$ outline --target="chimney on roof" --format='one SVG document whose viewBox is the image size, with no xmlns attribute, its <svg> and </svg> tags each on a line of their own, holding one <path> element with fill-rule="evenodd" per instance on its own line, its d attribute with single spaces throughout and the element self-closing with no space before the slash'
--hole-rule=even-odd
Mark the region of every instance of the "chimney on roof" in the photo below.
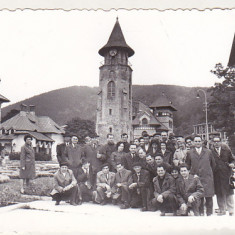
<svg viewBox="0 0 235 235">
<path fill-rule="evenodd" d="M 29 110 L 30 114 L 35 115 L 35 105 L 29 105 Z"/>
<path fill-rule="evenodd" d="M 20 107 L 20 115 L 22 116 L 26 116 L 27 110 L 27 105 L 23 104 L 21 104 Z"/>
</svg>

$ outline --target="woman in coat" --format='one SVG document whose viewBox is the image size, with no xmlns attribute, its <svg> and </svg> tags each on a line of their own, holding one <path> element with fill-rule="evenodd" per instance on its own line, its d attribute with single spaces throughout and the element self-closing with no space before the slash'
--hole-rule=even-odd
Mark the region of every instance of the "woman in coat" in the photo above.
<svg viewBox="0 0 235 235">
<path fill-rule="evenodd" d="M 24 137 L 25 145 L 23 145 L 21 149 L 20 162 L 20 178 L 24 180 L 22 182 L 21 193 L 24 193 L 24 185 L 29 186 L 30 182 L 30 180 L 35 178 L 35 155 L 34 150 L 32 146 L 32 137 L 33 136 L 27 135 Z"/>
</svg>

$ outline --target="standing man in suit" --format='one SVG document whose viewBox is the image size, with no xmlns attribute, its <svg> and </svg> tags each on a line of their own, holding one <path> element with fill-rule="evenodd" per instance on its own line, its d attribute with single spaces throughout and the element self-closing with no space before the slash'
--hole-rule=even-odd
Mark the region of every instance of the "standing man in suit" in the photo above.
<svg viewBox="0 0 235 235">
<path fill-rule="evenodd" d="M 128 134 L 127 133 L 123 133 L 122 135 L 121 133 L 121 141 L 117 143 L 117 144 L 121 142 L 124 144 L 124 150 L 122 150 L 126 153 L 130 152 L 129 151 L 130 144 L 128 142 Z"/>
<path fill-rule="evenodd" d="M 216 163 L 215 165 L 215 160 L 212 153 L 209 149 L 201 146 L 203 145 L 202 138 L 199 136 L 195 136 L 194 139 L 194 145 L 195 147 L 190 150 L 187 155 L 186 159 L 186 163 L 188 166 L 191 174 L 195 176 L 198 176 L 203 186 L 205 191 L 204 195 L 206 202 L 206 212 L 207 216 L 211 216 L 213 212 L 213 202 L 212 198 L 214 194 L 214 180 L 213 173 L 215 169 Z M 202 198 L 202 201 L 199 209 L 200 213 L 200 215 L 204 215 L 204 198 Z"/>
<path fill-rule="evenodd" d="M 64 143 L 60 144 L 56 146 L 57 158 L 57 159 L 59 163 L 60 165 L 60 163 L 65 161 L 66 159 L 64 157 L 65 150 L 66 146 L 68 146 L 70 142 L 70 137 L 66 136 L 64 136 Z"/>
<path fill-rule="evenodd" d="M 172 157 L 173 159 L 172 155 L 173 156 L 172 152 L 168 149 L 167 150 L 167 146 L 165 142 L 161 142 L 160 146 L 160 150 L 159 152 L 163 157 L 163 161 L 171 165 L 172 163 Z"/>
<path fill-rule="evenodd" d="M 149 172 L 143 169 L 142 168 L 141 164 L 139 162 L 135 162 L 133 165 L 134 172 L 129 182 L 129 188 L 131 191 L 131 200 L 130 204 L 132 208 L 136 208 L 141 207 L 142 209 L 140 210 L 144 211 L 147 211 L 148 209 L 148 203 L 147 198 L 150 182 L 149 176 Z"/>
<path fill-rule="evenodd" d="M 226 208 L 228 209 L 230 217 L 234 214 L 234 210 L 233 189 L 232 190 L 229 184 L 229 180 L 232 173 L 232 169 L 235 165 L 235 160 L 233 157 L 230 149 L 223 146 L 222 145 L 221 138 L 219 137 L 214 137 L 213 140 L 214 148 L 213 146 L 212 151 L 216 164 L 214 175 L 215 193 L 217 198 L 217 202 L 219 207 L 220 212 L 216 215 L 225 215 L 226 213 Z"/>
<path fill-rule="evenodd" d="M 136 153 L 136 145 L 132 143 L 130 145 L 129 151 L 130 149 L 130 152 L 126 154 L 124 158 L 123 159 L 124 164 L 125 168 L 125 169 L 129 170 L 133 170 L 132 166 L 134 162 L 135 162 L 139 161 L 139 158 Z"/>
<path fill-rule="evenodd" d="M 92 169 L 90 164 L 86 159 L 82 159 L 82 164 L 80 168 L 79 166 L 77 179 L 78 185 L 81 191 L 82 201 L 91 201 L 94 184 L 93 179 L 93 174 Z"/>
<path fill-rule="evenodd" d="M 166 131 L 162 131 L 164 132 L 161 132 L 161 142 L 165 142 L 166 144 L 166 148 L 173 153 L 175 152 L 175 145 L 174 141 L 169 139 L 168 134 Z"/>
<path fill-rule="evenodd" d="M 175 182 L 173 178 L 170 174 L 166 172 L 166 169 L 164 165 L 158 165 L 157 168 L 157 176 L 153 179 L 154 189 L 154 197 L 152 200 L 152 205 L 153 209 L 156 209 L 161 211 L 161 216 L 165 216 L 165 212 L 173 212 L 175 216 L 176 214 L 177 207 L 176 200 L 176 189 Z"/>
<path fill-rule="evenodd" d="M 143 146 L 146 153 L 148 153 L 150 150 L 150 138 L 148 134 L 146 134 L 143 136 L 144 140 L 144 146 Z"/>
<path fill-rule="evenodd" d="M 99 152 L 100 160 L 104 162 L 102 163 L 109 163 L 110 166 L 111 164 L 111 160 L 110 158 L 112 153 L 116 151 L 116 146 L 114 142 L 114 135 L 110 133 L 108 134 L 107 135 L 107 143 L 100 148 Z"/>
<path fill-rule="evenodd" d="M 85 145 L 83 148 L 83 158 L 85 158 L 90 164 L 92 170 L 93 176 L 92 182 L 95 183 L 96 181 L 96 177 L 97 173 L 101 170 L 101 166 L 103 163 L 103 161 L 101 159 L 101 155 L 99 154 L 99 150 L 101 146 L 99 145 L 98 140 L 99 139 L 94 139 L 85 144 Z"/>
<path fill-rule="evenodd" d="M 115 173 L 109 171 L 109 165 L 108 163 L 104 163 L 102 166 L 102 170 L 101 171 L 97 173 L 96 186 L 96 191 L 93 192 L 93 201 L 99 204 L 104 205 L 106 204 L 109 199 L 111 199 L 112 194 L 112 190 L 111 190 L 114 185 L 115 181 Z"/>
<path fill-rule="evenodd" d="M 68 163 L 68 168 L 72 170 L 75 177 L 76 178 L 77 178 L 78 172 L 78 168 L 81 166 L 83 153 L 82 147 L 78 144 L 78 137 L 74 135 L 71 138 L 71 144 L 67 146 L 66 146 L 64 154 L 65 158 Z"/>
<path fill-rule="evenodd" d="M 128 183 L 130 180 L 132 173 L 130 170 L 126 170 L 122 162 L 118 162 L 116 165 L 117 172 L 115 175 L 115 183 L 113 189 L 112 188 L 113 193 L 112 198 L 113 196 L 113 200 L 117 200 L 120 195 L 122 204 L 120 207 L 122 209 L 126 209 L 130 207 L 130 194 L 129 190 Z"/>
</svg>

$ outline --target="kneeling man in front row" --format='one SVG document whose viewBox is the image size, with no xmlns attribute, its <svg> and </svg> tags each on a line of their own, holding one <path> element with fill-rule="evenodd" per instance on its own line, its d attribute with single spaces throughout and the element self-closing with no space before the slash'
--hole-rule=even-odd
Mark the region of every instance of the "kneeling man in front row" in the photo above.
<svg viewBox="0 0 235 235">
<path fill-rule="evenodd" d="M 96 188 L 95 192 L 94 190 L 93 193 L 93 201 L 99 204 L 104 205 L 109 201 L 107 200 L 111 200 L 112 192 L 112 188 L 114 185 L 115 177 L 115 173 L 109 171 L 109 165 L 110 164 L 106 163 L 102 165 L 102 170 L 97 173 Z"/>
<path fill-rule="evenodd" d="M 168 173 L 166 173 L 166 170 L 165 165 L 158 165 L 157 168 L 157 176 L 153 179 L 154 189 L 154 197 L 152 200 L 152 205 L 153 209 L 162 211 L 161 212 L 161 216 L 164 216 L 166 212 L 173 212 L 175 216 L 176 214 L 177 209 L 176 196 L 176 189 L 175 182 L 172 176 Z"/>
<path fill-rule="evenodd" d="M 199 177 L 193 177 L 195 176 L 189 174 L 189 171 L 187 165 L 183 163 L 179 167 L 182 178 L 178 180 L 176 180 L 177 196 L 177 200 L 179 204 L 180 214 L 183 215 L 187 215 L 191 208 L 195 216 L 199 216 L 199 209 L 201 201 L 202 196 L 203 197 L 204 193 L 204 189 L 200 181 Z"/>
<path fill-rule="evenodd" d="M 81 204 L 81 193 L 79 188 L 78 187 L 77 182 L 72 171 L 73 170 L 68 169 L 68 163 L 63 161 L 60 165 L 60 169 L 55 173 L 54 178 L 54 187 L 51 193 L 52 199 L 56 201 L 55 205 L 59 205 L 62 200 L 71 202 L 70 203 L 70 204 L 75 206 L 79 204 Z"/>
</svg>

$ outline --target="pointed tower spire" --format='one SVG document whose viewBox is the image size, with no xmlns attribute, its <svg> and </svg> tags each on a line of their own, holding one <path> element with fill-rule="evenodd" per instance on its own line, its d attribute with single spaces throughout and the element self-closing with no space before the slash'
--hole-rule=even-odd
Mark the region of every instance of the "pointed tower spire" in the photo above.
<svg viewBox="0 0 235 235">
<path fill-rule="evenodd" d="M 116 21 L 116 22 L 113 29 L 108 41 L 106 45 L 99 50 L 99 54 L 102 56 L 104 56 L 106 52 L 110 50 L 112 47 L 112 49 L 116 48 L 117 49 L 121 48 L 126 50 L 128 53 L 129 58 L 130 56 L 134 55 L 134 50 L 130 47 L 128 46 L 126 42 L 123 34 L 117 16 Z"/>
<path fill-rule="evenodd" d="M 229 66 L 235 66 L 235 35 L 234 33 L 234 37 L 231 51 L 229 60 L 228 65 Z"/>
</svg>

